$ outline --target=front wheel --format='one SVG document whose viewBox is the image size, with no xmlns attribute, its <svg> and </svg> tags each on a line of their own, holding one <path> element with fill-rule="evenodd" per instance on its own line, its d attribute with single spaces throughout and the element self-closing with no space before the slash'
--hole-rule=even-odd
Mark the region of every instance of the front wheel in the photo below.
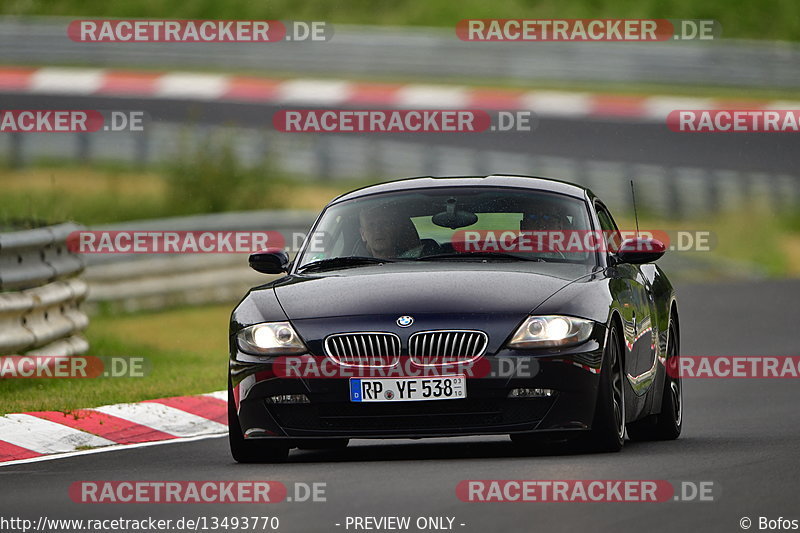
<svg viewBox="0 0 800 533">
<path fill-rule="evenodd" d="M 616 326 L 612 326 L 608 334 L 600 379 L 596 408 L 591 431 L 587 437 L 587 444 L 590 450 L 598 452 L 619 452 L 624 444 L 625 428 L 624 378 L 622 355 Z"/>
<path fill-rule="evenodd" d="M 229 381 L 228 390 L 228 414 L 229 442 L 231 453 L 235 461 L 242 463 L 264 463 L 285 461 L 288 456 L 289 450 L 288 445 L 271 442 L 267 440 L 246 440 L 243 435 L 236 411 L 232 387 Z"/>
</svg>

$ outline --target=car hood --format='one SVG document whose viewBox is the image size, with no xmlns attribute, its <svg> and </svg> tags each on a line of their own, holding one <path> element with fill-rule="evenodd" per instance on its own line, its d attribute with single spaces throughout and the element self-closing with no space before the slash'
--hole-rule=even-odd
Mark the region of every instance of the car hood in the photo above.
<svg viewBox="0 0 800 533">
<path fill-rule="evenodd" d="M 590 268 L 584 265 L 533 263 L 461 263 L 450 262 L 438 264 L 391 264 L 351 268 L 310 275 L 290 276 L 273 285 L 277 299 L 290 320 L 367 315 L 464 314 L 527 314 L 556 292 L 568 284 L 590 274 Z"/>
</svg>

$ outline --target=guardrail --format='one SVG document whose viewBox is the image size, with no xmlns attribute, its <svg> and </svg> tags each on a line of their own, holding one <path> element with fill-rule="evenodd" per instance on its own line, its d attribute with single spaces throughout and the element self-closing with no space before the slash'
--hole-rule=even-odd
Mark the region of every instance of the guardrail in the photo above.
<svg viewBox="0 0 800 533">
<path fill-rule="evenodd" d="M 191 67 L 348 76 L 409 76 L 418 78 L 541 81 L 640 83 L 760 87 L 800 87 L 800 46 L 794 43 L 726 40 L 709 42 L 601 43 L 541 42 L 537 43 L 463 42 L 456 37 L 455 28 L 424 28 L 335 25 L 332 41 L 325 42 L 229 43 L 176 44 L 172 43 L 76 43 L 67 38 L 68 18 L 26 18 L 4 17 L 0 21 L 0 62 L 20 64 L 76 64 L 119 68 L 124 66 Z"/>
<path fill-rule="evenodd" d="M 0 354 L 18 354 L 66 356 L 84 353 L 88 348 L 88 343 L 79 333 L 88 326 L 88 317 L 80 307 L 88 292 L 88 284 L 76 277 L 85 269 L 81 258 L 69 252 L 66 246 L 66 237 L 72 232 L 82 227 L 68 222 L 60 225 L 13 232 L 0 233 L 0 328 Z"/>
<path fill-rule="evenodd" d="M 72 223 L 66 223 L 59 225 L 12 232 L 0 233 L 0 290 L 16 290 L 34 288 L 48 282 L 76 275 L 84 268 L 80 258 L 66 250 L 66 236 L 82 227 Z"/>
<path fill-rule="evenodd" d="M 87 263 L 85 278 L 89 285 L 87 304 L 89 311 L 101 308 L 112 311 L 133 311 L 162 308 L 181 305 L 194 305 L 231 302 L 243 297 L 249 288 L 266 282 L 274 278 L 251 270 L 248 265 L 247 254 L 228 253 L 220 254 L 88 254 L 84 256 Z M 294 235 L 308 232 L 317 213 L 305 211 L 287 210 L 283 211 L 249 211 L 157 219 L 93 227 L 93 231 L 276 231 L 282 234 L 286 243 L 291 244 Z"/>
</svg>

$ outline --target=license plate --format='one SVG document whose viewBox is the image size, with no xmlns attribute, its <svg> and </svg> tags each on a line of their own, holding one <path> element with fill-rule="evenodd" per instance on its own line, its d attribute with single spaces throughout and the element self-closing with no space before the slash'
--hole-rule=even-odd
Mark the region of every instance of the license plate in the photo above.
<svg viewBox="0 0 800 533">
<path fill-rule="evenodd" d="M 350 378 L 350 394 L 352 402 L 391 402 L 459 399 L 466 398 L 466 381 L 464 375 L 455 375 L 418 378 L 377 378 L 373 379 L 357 378 Z"/>
</svg>

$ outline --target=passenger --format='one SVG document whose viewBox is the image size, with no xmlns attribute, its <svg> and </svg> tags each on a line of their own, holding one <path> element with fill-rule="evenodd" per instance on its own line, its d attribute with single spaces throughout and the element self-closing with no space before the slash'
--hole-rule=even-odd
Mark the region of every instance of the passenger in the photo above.
<svg viewBox="0 0 800 533">
<path fill-rule="evenodd" d="M 523 217 L 520 221 L 520 231 L 556 231 L 563 230 L 566 224 L 566 218 L 563 212 L 558 206 L 551 204 L 539 204 L 535 211 L 525 213 Z"/>
<path fill-rule="evenodd" d="M 395 209 L 380 206 L 365 210 L 360 213 L 360 231 L 362 239 L 369 254 L 374 257 L 387 259 L 398 258 L 418 258 L 422 252 L 423 247 L 416 229 L 409 218 L 401 214 Z"/>
</svg>

